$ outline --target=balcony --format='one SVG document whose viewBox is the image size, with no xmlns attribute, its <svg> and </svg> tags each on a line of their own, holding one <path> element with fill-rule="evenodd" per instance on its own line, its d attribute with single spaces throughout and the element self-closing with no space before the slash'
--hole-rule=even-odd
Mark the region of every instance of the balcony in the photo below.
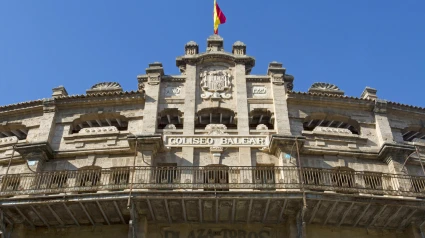
<svg viewBox="0 0 425 238">
<path fill-rule="evenodd" d="M 318 192 L 331 191 L 336 193 L 359 194 L 388 195 L 418 197 L 425 197 L 425 177 L 344 170 L 309 168 L 304 168 L 302 174 L 297 167 L 278 167 L 274 166 L 248 167 L 235 167 L 217 166 L 195 167 L 162 166 L 160 167 L 134 167 L 122 167 L 107 169 L 88 169 L 73 171 L 59 171 L 22 174 L 11 174 L 1 176 L 1 185 L 0 196 L 4 197 L 20 195 L 40 195 L 65 193 L 90 193 L 129 190 L 132 183 L 132 189 L 150 191 L 170 191 L 174 190 L 185 191 L 236 191 L 240 190 L 261 191 L 295 191 L 303 188 L 308 191 Z M 301 179 L 305 182 L 303 186 Z"/>
</svg>

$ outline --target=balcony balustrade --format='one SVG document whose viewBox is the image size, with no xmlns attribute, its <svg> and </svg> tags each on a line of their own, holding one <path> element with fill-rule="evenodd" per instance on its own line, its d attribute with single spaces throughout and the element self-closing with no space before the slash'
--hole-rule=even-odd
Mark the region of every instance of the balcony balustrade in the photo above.
<svg viewBox="0 0 425 238">
<path fill-rule="evenodd" d="M 99 191 L 122 191 L 130 188 L 131 182 L 134 189 L 159 190 L 214 191 L 225 191 L 242 189 L 254 190 L 276 191 L 304 189 L 310 191 L 333 191 L 337 193 L 359 193 L 379 195 L 387 195 L 421 197 L 425 197 L 425 177 L 344 170 L 309 168 L 305 168 L 301 171 L 295 167 L 280 167 L 272 166 L 250 167 L 234 167 L 218 166 L 192 167 L 160 166 L 153 167 L 122 167 L 107 169 L 88 169 L 72 171 L 58 171 L 21 174 L 12 174 L 0 176 L 0 196 L 30 195 L 66 193 L 91 193 Z"/>
</svg>

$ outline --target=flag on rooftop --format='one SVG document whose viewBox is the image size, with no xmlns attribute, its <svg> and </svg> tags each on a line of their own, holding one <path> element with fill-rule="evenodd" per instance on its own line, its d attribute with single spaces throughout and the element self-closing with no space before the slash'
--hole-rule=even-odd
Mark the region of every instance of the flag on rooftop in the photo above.
<svg viewBox="0 0 425 238">
<path fill-rule="evenodd" d="M 219 7 L 216 1 L 217 0 L 214 0 L 214 34 L 218 34 L 218 27 L 220 24 L 224 24 L 226 22 L 226 18 L 224 14 Z"/>
</svg>

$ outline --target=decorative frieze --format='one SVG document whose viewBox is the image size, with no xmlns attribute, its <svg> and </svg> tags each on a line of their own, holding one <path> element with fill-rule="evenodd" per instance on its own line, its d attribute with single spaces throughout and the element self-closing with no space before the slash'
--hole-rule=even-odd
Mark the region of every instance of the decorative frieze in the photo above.
<svg viewBox="0 0 425 238">
<path fill-rule="evenodd" d="M 13 144 L 18 142 L 18 138 L 15 136 L 12 136 L 8 137 L 0 138 L 0 146 L 4 145 Z"/>
<path fill-rule="evenodd" d="M 313 132 L 329 133 L 332 134 L 339 134 L 352 135 L 352 132 L 349 130 L 345 128 L 341 128 L 325 127 L 318 126 L 314 128 Z"/>
<path fill-rule="evenodd" d="M 102 134 L 114 132 L 118 132 L 118 129 L 114 126 L 111 126 L 107 127 L 100 127 L 84 128 L 79 131 L 78 134 Z"/>
</svg>

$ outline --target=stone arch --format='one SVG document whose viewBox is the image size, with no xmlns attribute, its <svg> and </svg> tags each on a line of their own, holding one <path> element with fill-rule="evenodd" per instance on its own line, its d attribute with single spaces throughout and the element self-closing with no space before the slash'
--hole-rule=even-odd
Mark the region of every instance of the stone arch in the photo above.
<svg viewBox="0 0 425 238">
<path fill-rule="evenodd" d="M 112 126 L 116 127 L 120 131 L 124 131 L 128 129 L 128 119 L 124 116 L 123 116 L 118 113 L 93 113 L 89 114 L 85 114 L 74 120 L 72 123 L 70 131 L 71 134 L 78 133 L 81 129 L 85 128 L 100 127 L 105 127 Z"/>
<path fill-rule="evenodd" d="M 260 125 L 264 125 L 269 129 L 274 129 L 274 112 L 273 114 L 270 110 L 263 108 L 256 108 L 249 112 L 249 125 L 250 129 L 256 129 Z"/>
<path fill-rule="evenodd" d="M 205 108 L 198 111 L 196 119 L 195 126 L 198 129 L 204 129 L 207 125 L 212 124 L 221 124 L 225 125 L 228 129 L 236 129 L 237 127 L 237 121 L 236 114 L 233 110 L 225 108 Z"/>
<path fill-rule="evenodd" d="M 164 129 L 167 125 L 171 124 L 175 125 L 176 129 L 183 129 L 183 119 L 184 113 L 179 110 L 180 109 L 174 108 L 167 108 L 158 113 L 158 129 Z"/>
<path fill-rule="evenodd" d="M 344 128 L 349 130 L 354 134 L 360 134 L 360 126 L 358 122 L 346 116 L 336 114 L 318 113 L 313 113 L 305 118 L 303 124 L 303 129 L 309 131 L 311 131 L 318 126 L 337 128 Z"/>
</svg>

